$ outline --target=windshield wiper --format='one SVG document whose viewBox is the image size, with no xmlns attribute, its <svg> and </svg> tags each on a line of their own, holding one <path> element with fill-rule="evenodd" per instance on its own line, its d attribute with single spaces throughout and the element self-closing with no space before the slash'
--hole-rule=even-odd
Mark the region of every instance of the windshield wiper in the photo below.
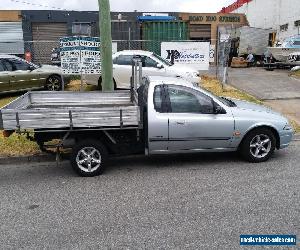
<svg viewBox="0 0 300 250">
<path fill-rule="evenodd" d="M 237 106 L 236 103 L 229 99 L 225 97 L 220 97 L 227 102 L 230 107 L 236 107 Z"/>
</svg>

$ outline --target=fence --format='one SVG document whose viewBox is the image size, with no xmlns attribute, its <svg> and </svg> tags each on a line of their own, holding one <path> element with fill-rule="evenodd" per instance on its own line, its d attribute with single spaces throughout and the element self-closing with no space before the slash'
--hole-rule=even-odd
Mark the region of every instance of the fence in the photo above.
<svg viewBox="0 0 300 250">
<path fill-rule="evenodd" d="M 227 71 L 229 55 L 231 47 L 231 39 L 216 41 L 218 40 L 203 41 L 194 41 L 190 40 L 186 41 L 175 41 L 178 42 L 209 42 L 212 44 L 210 53 L 211 61 L 210 59 L 211 68 L 209 72 L 203 72 L 204 74 L 208 73 L 214 75 L 223 82 L 227 82 Z M 59 41 L 26 41 L 24 44 L 24 48 L 25 54 L 30 52 L 31 60 L 32 62 L 38 64 L 52 64 L 51 57 L 52 51 L 57 48 L 59 48 Z M 143 40 L 117 40 L 112 42 L 117 45 L 117 51 L 128 50 L 145 50 L 154 52 L 160 55 L 161 53 L 161 43 L 165 41 Z"/>
</svg>

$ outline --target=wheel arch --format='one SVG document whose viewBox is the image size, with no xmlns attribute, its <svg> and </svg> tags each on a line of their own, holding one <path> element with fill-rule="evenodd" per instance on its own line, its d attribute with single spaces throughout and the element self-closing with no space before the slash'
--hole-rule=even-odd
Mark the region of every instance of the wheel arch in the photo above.
<svg viewBox="0 0 300 250">
<path fill-rule="evenodd" d="M 61 75 L 58 73 L 51 73 L 46 79 L 46 81 L 48 81 L 50 77 L 55 76 L 60 78 L 61 79 L 62 79 L 62 75 Z"/>
<path fill-rule="evenodd" d="M 239 144 L 238 148 L 240 148 L 246 138 L 247 138 L 248 134 L 257 129 L 266 129 L 270 130 L 273 134 L 276 140 L 276 149 L 279 149 L 280 147 L 280 138 L 279 133 L 276 128 L 270 125 L 257 125 L 253 127 L 252 127 L 246 132 L 241 141 Z"/>
</svg>

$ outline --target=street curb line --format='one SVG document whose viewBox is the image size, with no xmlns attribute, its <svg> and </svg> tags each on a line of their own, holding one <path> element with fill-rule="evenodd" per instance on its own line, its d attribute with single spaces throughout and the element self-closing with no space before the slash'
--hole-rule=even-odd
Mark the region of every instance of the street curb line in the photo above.
<svg viewBox="0 0 300 250">
<path fill-rule="evenodd" d="M 53 155 L 45 154 L 41 154 L 39 155 L 30 156 L 12 157 L 0 157 L 0 165 L 9 164 L 29 163 L 32 162 L 38 163 L 39 162 L 51 162 L 56 160 L 56 157 Z"/>
</svg>

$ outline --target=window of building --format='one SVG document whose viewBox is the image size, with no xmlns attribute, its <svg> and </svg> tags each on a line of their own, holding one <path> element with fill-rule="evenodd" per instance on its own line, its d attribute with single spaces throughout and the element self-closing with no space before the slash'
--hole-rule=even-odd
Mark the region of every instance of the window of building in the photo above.
<svg viewBox="0 0 300 250">
<path fill-rule="evenodd" d="M 75 35 L 91 36 L 91 29 L 92 31 L 91 23 L 73 23 L 72 26 L 72 34 Z"/>
<path fill-rule="evenodd" d="M 287 31 L 289 26 L 288 22 L 287 24 L 281 25 L 280 27 L 280 31 Z"/>
</svg>

